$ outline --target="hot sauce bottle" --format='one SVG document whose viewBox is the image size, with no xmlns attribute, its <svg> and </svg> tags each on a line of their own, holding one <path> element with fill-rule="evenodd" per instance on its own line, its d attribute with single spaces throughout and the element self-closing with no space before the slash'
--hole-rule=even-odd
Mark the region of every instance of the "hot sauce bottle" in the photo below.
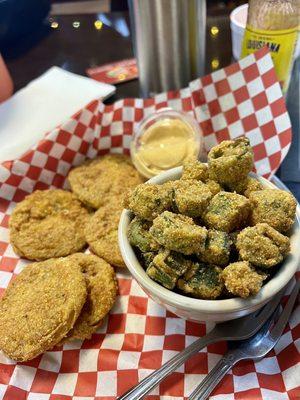
<svg viewBox="0 0 300 400">
<path fill-rule="evenodd" d="M 248 55 L 265 46 L 269 47 L 274 64 L 277 76 L 284 94 L 287 91 L 293 64 L 294 53 L 297 43 L 300 20 L 300 4 L 299 0 L 250 0 L 248 14 L 247 23 L 242 48 L 241 57 Z"/>
</svg>

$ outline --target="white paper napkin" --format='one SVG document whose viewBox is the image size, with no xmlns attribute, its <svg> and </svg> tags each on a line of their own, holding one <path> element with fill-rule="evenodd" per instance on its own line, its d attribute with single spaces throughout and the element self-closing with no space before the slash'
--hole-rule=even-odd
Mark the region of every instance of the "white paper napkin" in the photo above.
<svg viewBox="0 0 300 400">
<path fill-rule="evenodd" d="M 20 156 L 27 150 L 38 142 L 46 133 L 62 123 L 92 100 L 102 98 L 106 98 L 115 92 L 115 87 L 110 85 L 98 82 L 89 78 L 74 74 L 66 71 L 58 67 L 52 67 L 45 73 L 12 96 L 10 99 L 0 105 L 0 162 L 14 159 Z"/>
</svg>

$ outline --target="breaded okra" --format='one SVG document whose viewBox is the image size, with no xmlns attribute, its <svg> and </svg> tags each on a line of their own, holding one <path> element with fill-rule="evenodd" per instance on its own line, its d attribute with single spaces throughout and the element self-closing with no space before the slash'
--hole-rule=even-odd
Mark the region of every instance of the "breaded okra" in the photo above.
<svg viewBox="0 0 300 400">
<path fill-rule="evenodd" d="M 185 293 L 191 296 L 202 299 L 215 299 L 220 296 L 223 290 L 224 285 L 221 277 L 222 269 L 216 266 L 199 263 L 193 263 L 193 266 L 187 270 L 183 277 L 178 280 L 177 287 Z"/>
<path fill-rule="evenodd" d="M 260 191 L 252 192 L 249 197 L 253 210 L 251 216 L 251 224 L 254 225 L 258 223 L 266 223 L 268 224 L 280 232 L 284 233 L 289 231 L 295 220 L 297 202 L 291 193 L 277 189 L 267 189 Z"/>
<path fill-rule="evenodd" d="M 138 257 L 142 265 L 146 270 L 149 266 L 153 261 L 153 260 L 158 253 L 153 251 L 154 252 L 150 251 L 151 252 L 140 252 L 138 253 Z"/>
<path fill-rule="evenodd" d="M 222 276 L 226 289 L 232 294 L 243 298 L 247 298 L 251 295 L 255 295 L 258 293 L 262 286 L 263 281 L 266 279 L 267 275 L 262 273 L 258 273 L 246 260 L 241 262 L 236 262 L 228 265 L 222 272 Z"/>
<path fill-rule="evenodd" d="M 147 269 L 146 272 L 152 279 L 159 283 L 163 286 L 169 289 L 173 289 L 175 286 L 179 277 L 183 275 L 191 265 L 191 261 L 185 258 L 182 254 L 167 250 L 165 250 L 158 253 L 154 258 L 152 262 Z"/>
<path fill-rule="evenodd" d="M 235 140 L 225 141 L 212 148 L 208 154 L 209 174 L 210 178 L 217 181 L 222 185 L 231 184 L 245 179 L 253 167 L 253 152 L 248 139 L 246 138 L 240 138 Z"/>
<path fill-rule="evenodd" d="M 208 188 L 211 192 L 213 196 L 220 192 L 221 191 L 223 191 L 223 189 L 218 182 L 215 181 L 211 179 L 208 179 L 205 183 Z"/>
<path fill-rule="evenodd" d="M 143 220 L 136 216 L 130 223 L 128 230 L 128 237 L 131 245 L 135 246 L 143 252 L 158 251 L 160 246 L 153 238 L 149 231 L 151 225 L 152 224 L 148 221 Z"/>
<path fill-rule="evenodd" d="M 204 182 L 208 181 L 208 168 L 207 164 L 205 164 L 195 159 L 188 159 L 183 165 L 182 177 L 180 178 L 183 180 L 188 180 L 192 179 L 197 180 Z"/>
<path fill-rule="evenodd" d="M 189 180 L 185 181 L 177 181 L 182 183 L 174 189 L 174 199 L 177 209 L 180 214 L 186 215 L 192 217 L 200 217 L 206 209 L 210 201 L 213 196 L 211 192 L 205 184 L 199 181 L 193 180 Z"/>
<path fill-rule="evenodd" d="M 266 223 L 260 223 L 252 227 L 248 227 L 240 232 L 237 238 L 236 246 L 239 252 L 241 259 L 245 261 L 248 261 L 255 266 L 263 268 L 270 268 L 281 262 L 290 249 L 290 239 L 277 231 Z"/>
<path fill-rule="evenodd" d="M 235 192 L 249 198 L 251 192 L 253 192 L 263 190 L 263 185 L 256 179 L 252 177 L 248 177 L 244 180 L 242 180 L 233 184 L 231 184 L 227 185 L 227 187 L 230 191 Z"/>
<path fill-rule="evenodd" d="M 208 233 L 204 251 L 198 255 L 199 260 L 205 263 L 223 266 L 227 265 L 229 261 L 230 251 L 230 247 L 231 243 L 229 235 L 225 232 L 209 229 Z"/>
<path fill-rule="evenodd" d="M 154 220 L 150 232 L 156 241 L 162 246 L 170 250 L 173 250 L 187 255 L 199 253 L 204 249 L 207 233 L 207 229 L 204 227 L 197 226 L 191 218 L 186 216 L 180 215 L 167 211 L 165 211 Z"/>
<path fill-rule="evenodd" d="M 251 210 L 249 200 L 243 196 L 239 195 L 235 193 L 231 193 L 222 191 L 215 195 L 209 204 L 203 217 L 204 222 L 209 228 L 224 231 L 229 233 L 240 228 L 240 227 L 244 226 L 247 221 L 249 214 Z"/>
<path fill-rule="evenodd" d="M 172 204 L 172 199 L 170 190 L 167 190 L 164 185 L 144 184 L 140 184 L 133 190 L 125 201 L 125 207 L 131 210 L 134 214 L 143 219 L 151 221 L 164 211 L 170 209 Z"/>
</svg>

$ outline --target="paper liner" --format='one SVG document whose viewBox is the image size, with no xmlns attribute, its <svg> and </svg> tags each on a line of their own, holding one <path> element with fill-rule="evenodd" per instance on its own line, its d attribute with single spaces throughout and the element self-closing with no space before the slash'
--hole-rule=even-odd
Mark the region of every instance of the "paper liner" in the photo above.
<svg viewBox="0 0 300 400">
<path fill-rule="evenodd" d="M 160 94 L 151 99 L 125 99 L 110 105 L 105 105 L 99 101 L 92 102 L 60 127 L 48 133 L 42 141 L 20 158 L 0 165 L 0 295 L 4 291 L 14 274 L 18 274 L 28 262 L 16 256 L 9 243 L 8 221 L 15 204 L 33 190 L 54 187 L 67 187 L 66 176 L 72 166 L 81 164 L 85 159 L 109 152 L 128 153 L 132 131 L 141 118 L 159 108 L 168 106 L 188 112 L 195 116 L 203 131 L 206 150 L 225 139 L 234 138 L 244 134 L 249 138 L 254 149 L 256 170 L 259 174 L 269 177 L 275 172 L 288 151 L 291 141 L 291 125 L 270 55 L 265 48 L 237 63 L 190 83 L 189 87 L 177 91 Z M 176 317 L 149 299 L 127 272 L 118 272 L 120 293 L 115 306 L 106 321 L 92 339 L 84 342 L 78 341 L 58 347 L 28 363 L 15 363 L 0 354 L 0 399 L 9 400 L 99 400 L 114 399 L 200 336 L 204 336 L 213 325 L 190 322 Z M 299 337 L 299 308 L 293 315 L 275 350 L 257 364 L 250 361 L 239 363 L 225 378 L 214 392 L 211 399 L 218 400 L 249 399 L 253 400 L 288 399 L 300 398 L 299 380 L 300 372 L 299 354 L 296 347 Z M 226 350 L 226 343 L 218 343 L 205 348 L 159 386 L 148 398 L 153 399 L 182 399 L 189 395 L 196 385 L 212 368 Z"/>
</svg>

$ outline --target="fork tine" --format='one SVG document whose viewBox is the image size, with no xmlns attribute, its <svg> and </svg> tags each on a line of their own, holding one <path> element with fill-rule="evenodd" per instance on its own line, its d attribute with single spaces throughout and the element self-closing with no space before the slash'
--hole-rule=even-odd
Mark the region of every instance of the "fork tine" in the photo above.
<svg viewBox="0 0 300 400">
<path fill-rule="evenodd" d="M 282 334 L 285 327 L 288 321 L 297 297 L 299 291 L 300 285 L 300 281 L 297 281 L 291 293 L 287 303 L 284 308 L 278 320 L 275 324 L 273 328 L 271 330 L 270 334 L 273 340 L 278 340 Z"/>
</svg>

